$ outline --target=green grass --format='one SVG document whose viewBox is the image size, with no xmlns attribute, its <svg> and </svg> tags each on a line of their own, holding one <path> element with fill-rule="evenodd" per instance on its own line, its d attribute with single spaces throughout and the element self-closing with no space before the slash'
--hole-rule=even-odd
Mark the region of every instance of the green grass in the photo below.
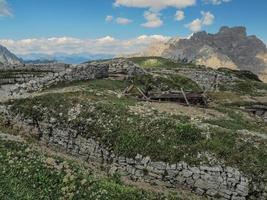
<svg viewBox="0 0 267 200">
<path fill-rule="evenodd" d="M 101 97 L 98 99 L 90 98 L 90 96 L 77 93 L 69 93 L 67 94 L 56 94 L 37 97 L 33 99 L 19 100 L 15 101 L 12 107 L 14 112 L 23 114 L 25 118 L 29 118 L 36 122 L 46 119 L 55 118 L 58 120 L 58 125 L 62 128 L 66 127 L 67 123 L 69 127 L 78 130 L 83 137 L 94 137 L 107 146 L 111 147 L 117 154 L 132 157 L 139 153 L 150 156 L 156 160 L 160 160 L 176 162 L 184 157 L 184 152 L 191 148 L 192 154 L 196 155 L 198 150 L 197 145 L 199 141 L 203 140 L 199 130 L 193 126 L 187 123 L 179 117 L 166 117 L 156 113 L 157 117 L 153 118 L 145 116 L 136 115 L 130 112 L 128 106 L 136 105 L 134 101 L 127 99 L 117 99 L 115 102 L 111 97 L 105 100 Z M 82 111 L 76 119 L 68 121 L 68 113 L 69 109 L 78 104 L 82 106 Z M 49 109 L 44 111 L 43 107 Z"/>
<path fill-rule="evenodd" d="M 182 88 L 187 91 L 193 91 L 197 92 L 201 91 L 200 87 L 193 81 L 190 79 L 180 75 L 154 75 L 145 75 L 141 76 L 137 76 L 133 78 L 132 82 L 136 85 L 141 87 L 145 90 L 164 91 L 175 90 L 179 90 Z"/>
<path fill-rule="evenodd" d="M 121 91 L 127 87 L 127 82 L 122 81 L 118 80 L 102 79 L 99 79 L 95 80 L 81 81 L 65 82 L 61 82 L 45 90 L 46 91 L 52 90 L 65 88 L 68 87 L 79 87 L 87 89 L 103 91 L 104 90 L 111 90 L 116 91 L 121 90 Z"/>
<path fill-rule="evenodd" d="M 228 85 L 220 85 L 220 91 L 231 91 L 241 95 L 245 95 L 258 96 L 266 95 L 267 91 L 267 84 L 262 82 L 252 80 L 246 79 L 248 80 L 243 80 L 234 82 L 234 84 Z"/>
<path fill-rule="evenodd" d="M 145 69 L 152 68 L 162 68 L 169 69 L 183 67 L 191 67 L 196 65 L 185 63 L 180 63 L 172 61 L 172 60 L 160 57 L 132 57 L 134 58 L 129 58 L 129 60 L 137 64 L 143 68 L 147 68 Z"/>
<path fill-rule="evenodd" d="M 168 196 L 161 194 L 149 192 L 122 184 L 117 177 L 104 178 L 103 176 L 99 177 L 94 176 L 89 169 L 84 168 L 83 166 L 71 161 L 66 161 L 59 157 L 53 157 L 40 153 L 30 146 L 26 144 L 8 141 L 0 141 L 0 199 L 10 200 L 19 199 L 35 200 L 36 199 L 44 200 L 57 199 L 72 200 L 88 199 L 111 200 L 122 200 L 126 199 L 133 200 L 142 200 L 185 199 L 199 199 L 193 195 L 184 198 L 177 194 L 173 194 Z"/>
<path fill-rule="evenodd" d="M 25 118 L 33 120 L 35 123 L 53 118 L 56 119 L 55 127 L 63 129 L 67 127 L 77 130 L 80 135 L 87 138 L 94 138 L 104 145 L 114 150 L 117 155 L 123 155 L 129 157 L 133 157 L 137 154 L 141 154 L 145 156 L 149 156 L 155 161 L 166 161 L 172 163 L 183 161 L 193 165 L 205 164 L 210 164 L 210 161 L 205 156 L 199 157 L 200 152 L 202 154 L 208 153 L 214 157 L 214 164 L 223 162 L 225 165 L 239 168 L 247 175 L 255 179 L 266 181 L 267 157 L 266 140 L 258 140 L 250 136 L 237 134 L 237 130 L 266 131 L 266 124 L 252 119 L 247 119 L 236 107 L 230 106 L 228 109 L 224 108 L 215 108 L 219 111 L 228 115 L 228 118 L 207 120 L 204 122 L 214 125 L 219 125 L 218 129 L 211 130 L 203 133 L 196 127 L 190 123 L 190 119 L 182 116 L 170 115 L 166 113 L 160 113 L 156 111 L 149 111 L 142 113 L 131 111 L 131 107 L 137 105 L 137 100 L 123 97 L 118 99 L 116 95 L 111 95 L 106 92 L 108 90 L 119 90 L 124 87 L 124 83 L 120 81 L 102 80 L 85 82 L 77 82 L 76 84 L 85 88 L 85 91 L 75 92 L 46 94 L 41 96 L 28 99 L 20 99 L 9 103 L 14 114 L 20 114 Z M 75 118 L 70 118 L 69 113 L 70 109 L 77 107 L 78 104 L 82 110 Z M 146 81 L 151 84 L 151 80 L 147 81 L 147 77 L 135 78 L 136 84 L 146 86 Z M 165 84 L 160 78 L 155 84 Z M 98 91 L 103 93 L 97 96 Z M 254 162 L 247 162 L 251 159 Z"/>
<path fill-rule="evenodd" d="M 236 107 L 230 107 L 229 105 L 229 108 L 221 107 L 217 107 L 216 109 L 221 112 L 227 114 L 227 117 L 223 119 L 216 119 L 208 120 L 204 121 L 207 122 L 210 124 L 217 125 L 223 128 L 225 128 L 234 131 L 242 130 L 257 131 L 265 133 L 267 133 L 267 124 L 261 120 L 255 120 L 257 119 L 252 120 L 252 118 L 245 117 L 243 113 Z"/>
<path fill-rule="evenodd" d="M 258 76 L 255 74 L 249 71 L 243 70 L 233 70 L 226 68 L 220 68 L 217 70 L 225 73 L 229 75 L 234 75 L 241 79 L 246 80 L 261 82 Z"/>
<path fill-rule="evenodd" d="M 146 91 L 147 90 L 157 91 L 180 90 L 182 87 L 186 91 L 193 91 L 197 92 L 201 91 L 200 87 L 196 83 L 190 79 L 180 75 L 160 75 L 162 76 L 156 75 L 154 76 L 150 74 L 146 74 L 148 75 L 143 75 L 134 77 L 124 81 L 118 80 L 102 79 L 86 81 L 64 82 L 62 82 L 45 90 L 45 92 L 64 88 L 69 87 L 80 87 L 87 90 L 105 91 L 109 90 L 112 91 L 121 92 L 128 86 L 132 84 L 141 88 Z"/>
</svg>

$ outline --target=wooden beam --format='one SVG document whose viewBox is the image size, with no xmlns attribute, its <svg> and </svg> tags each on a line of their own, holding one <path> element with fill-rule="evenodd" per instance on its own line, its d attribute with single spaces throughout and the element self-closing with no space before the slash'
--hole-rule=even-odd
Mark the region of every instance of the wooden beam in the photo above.
<svg viewBox="0 0 267 200">
<path fill-rule="evenodd" d="M 190 104 L 187 98 L 185 93 L 184 92 L 182 87 L 181 90 L 181 91 L 185 100 L 187 105 L 190 106 Z"/>
<path fill-rule="evenodd" d="M 147 101 L 149 99 L 139 87 L 136 87 L 138 91 L 142 94 L 142 95 Z"/>
</svg>

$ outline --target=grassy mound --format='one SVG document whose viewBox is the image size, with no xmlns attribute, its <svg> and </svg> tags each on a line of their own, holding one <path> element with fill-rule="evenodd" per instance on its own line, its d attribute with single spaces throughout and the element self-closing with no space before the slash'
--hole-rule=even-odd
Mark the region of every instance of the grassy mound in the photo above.
<svg viewBox="0 0 267 200">
<path fill-rule="evenodd" d="M 180 63 L 172 61 L 172 60 L 160 57 L 132 57 L 134 58 L 129 58 L 129 60 L 137 64 L 142 67 L 147 69 L 150 68 L 165 68 L 169 69 L 183 67 L 185 66 L 190 67 L 195 66 L 195 65 L 187 63 Z"/>
</svg>

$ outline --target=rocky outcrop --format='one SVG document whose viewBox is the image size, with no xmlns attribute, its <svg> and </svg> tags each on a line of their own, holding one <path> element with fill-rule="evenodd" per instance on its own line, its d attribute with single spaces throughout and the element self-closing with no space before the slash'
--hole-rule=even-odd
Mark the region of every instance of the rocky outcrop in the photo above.
<svg viewBox="0 0 267 200">
<path fill-rule="evenodd" d="M 244 70 L 248 70 L 260 76 L 262 80 L 267 81 L 266 75 L 267 65 L 266 59 L 267 51 L 266 45 L 259 39 L 255 36 L 248 36 L 245 27 L 235 27 L 231 28 L 227 27 L 222 27 L 219 32 L 215 34 L 210 34 L 205 32 L 200 32 L 196 33 L 187 39 L 171 40 L 165 44 L 166 49 L 162 52 L 160 56 L 171 59 L 186 62 L 193 62 L 200 65 L 203 65 L 217 69 L 218 68 L 226 68 Z M 154 51 L 150 51 L 150 55 L 148 48 L 146 55 L 149 56 L 155 56 Z"/>
<path fill-rule="evenodd" d="M 134 76 L 142 75 L 146 73 L 145 70 L 144 70 L 134 63 L 133 62 L 126 59 L 113 59 L 113 60 L 105 62 L 103 63 L 106 64 L 109 66 L 109 74 L 110 76 L 115 75 L 119 75 Z"/>
<path fill-rule="evenodd" d="M 0 46 L 0 63 L 5 64 L 21 64 L 22 62 L 22 60 L 17 57 L 17 56 L 12 53 L 5 47 L 1 45 Z"/>
<path fill-rule="evenodd" d="M 215 49 L 209 46 L 205 45 L 199 50 L 199 54 L 196 56 L 195 61 L 198 65 L 202 65 L 214 68 L 215 69 L 221 68 L 223 66 L 227 66 L 227 68 L 234 70 L 238 69 L 236 65 L 228 56 L 216 51 Z"/>
</svg>

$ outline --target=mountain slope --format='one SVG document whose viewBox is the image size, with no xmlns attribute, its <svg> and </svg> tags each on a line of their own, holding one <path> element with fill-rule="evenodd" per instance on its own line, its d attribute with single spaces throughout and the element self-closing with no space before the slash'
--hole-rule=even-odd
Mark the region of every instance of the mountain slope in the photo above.
<svg viewBox="0 0 267 200">
<path fill-rule="evenodd" d="M 0 63 L 7 64 L 20 64 L 21 62 L 21 61 L 17 56 L 12 53 L 5 47 L 1 45 L 0 46 Z"/>
<path fill-rule="evenodd" d="M 217 34 L 210 34 L 204 31 L 193 34 L 190 38 L 184 39 L 178 39 L 175 37 L 165 43 L 163 42 L 151 45 L 147 50 L 140 54 L 140 56 L 159 56 L 177 61 L 190 62 L 200 65 L 204 65 L 215 69 L 222 68 L 226 68 L 242 70 L 248 70 L 258 75 L 262 80 L 267 82 L 267 49 L 265 44 L 255 36 L 248 36 L 245 27 L 235 27 L 231 28 L 227 27 L 222 27 Z"/>
<path fill-rule="evenodd" d="M 226 68 L 244 70 L 248 70 L 260 76 L 262 80 L 267 80 L 267 49 L 265 44 L 255 36 L 248 36 L 245 27 L 235 27 L 231 28 L 227 27 L 222 27 L 217 34 L 210 34 L 204 31 L 196 33 L 191 37 L 187 39 L 171 40 L 167 42 L 166 48 L 161 54 L 162 57 L 180 61 L 193 62 L 200 65 L 205 65 L 212 68 Z M 152 51 L 150 51 L 150 56 L 154 56 Z M 148 56 L 149 49 L 145 52 Z"/>
</svg>

